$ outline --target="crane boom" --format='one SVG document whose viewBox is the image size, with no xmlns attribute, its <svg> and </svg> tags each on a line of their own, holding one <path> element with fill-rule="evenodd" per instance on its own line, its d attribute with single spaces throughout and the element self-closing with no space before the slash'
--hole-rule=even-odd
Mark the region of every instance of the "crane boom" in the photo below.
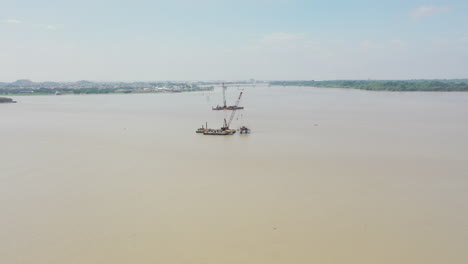
<svg viewBox="0 0 468 264">
<path fill-rule="evenodd" d="M 237 110 L 237 108 L 240 102 L 243 92 L 244 91 L 241 91 L 239 96 L 236 102 L 234 109 L 232 110 L 231 117 L 230 115 L 229 121 L 226 125 L 227 128 L 229 128 L 229 125 L 230 127 L 232 121 L 233 121 L 235 114 Z"/>
</svg>

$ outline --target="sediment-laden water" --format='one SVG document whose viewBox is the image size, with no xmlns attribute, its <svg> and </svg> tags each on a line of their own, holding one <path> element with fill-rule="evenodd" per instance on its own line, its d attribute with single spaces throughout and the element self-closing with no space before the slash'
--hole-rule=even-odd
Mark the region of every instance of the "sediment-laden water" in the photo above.
<svg viewBox="0 0 468 264">
<path fill-rule="evenodd" d="M 248 125 L 253 134 L 226 137 L 204 136 L 193 132 L 207 121 L 210 128 L 220 127 L 230 112 L 211 111 L 211 107 L 221 103 L 221 91 L 169 94 L 58 96 L 31 96 L 13 97 L 19 103 L 0 105 L 0 263 L 44 264 L 197 263 L 211 264 L 266 263 L 344 263 L 348 264 L 403 263 L 413 264 L 468 263 L 468 93 L 412 93 L 360 91 L 356 90 L 258 86 L 245 88 L 244 109 L 235 119 L 232 126 Z M 233 87 L 228 90 L 228 103 L 234 103 L 239 88 Z"/>
</svg>

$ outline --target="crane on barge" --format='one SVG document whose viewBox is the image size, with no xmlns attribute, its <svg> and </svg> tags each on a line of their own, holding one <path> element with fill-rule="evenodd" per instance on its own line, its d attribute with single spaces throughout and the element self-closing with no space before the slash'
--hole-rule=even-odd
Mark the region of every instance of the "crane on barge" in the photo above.
<svg viewBox="0 0 468 264">
<path fill-rule="evenodd" d="M 232 110 L 228 123 L 225 118 L 224 121 L 224 125 L 220 128 L 222 129 L 209 129 L 202 133 L 205 135 L 231 135 L 236 133 L 236 129 L 230 129 L 230 126 L 233 120 L 237 110 L 239 109 L 238 106 L 242 97 L 243 91 L 241 91 L 239 96 L 234 107 L 233 112 Z"/>
<path fill-rule="evenodd" d="M 219 106 L 219 105 L 215 107 L 212 107 L 212 110 L 237 110 L 242 109 L 245 107 L 241 107 L 237 104 L 233 106 L 227 106 L 226 97 L 225 95 L 226 87 L 223 82 L 222 84 L 223 102 L 223 106 Z"/>
<path fill-rule="evenodd" d="M 243 92 L 244 91 L 241 91 L 239 96 L 234 107 L 236 107 L 232 112 L 228 123 L 226 123 L 226 119 L 224 119 L 225 125 L 225 126 L 221 128 L 223 129 L 229 129 L 229 127 L 233 120 L 237 110 L 239 109 L 237 108 L 240 102 Z"/>
</svg>

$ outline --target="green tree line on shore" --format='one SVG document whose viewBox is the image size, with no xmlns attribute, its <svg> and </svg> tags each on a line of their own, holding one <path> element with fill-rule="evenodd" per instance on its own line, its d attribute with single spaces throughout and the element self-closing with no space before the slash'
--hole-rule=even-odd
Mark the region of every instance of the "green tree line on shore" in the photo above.
<svg viewBox="0 0 468 264">
<path fill-rule="evenodd" d="M 270 85 L 289 86 L 307 86 L 314 87 L 337 88 L 347 88 L 377 91 L 468 91 L 468 80 L 420 80 L 398 81 L 383 81 L 361 80 L 346 80 L 324 81 L 315 81 L 276 81 L 270 82 Z"/>
</svg>

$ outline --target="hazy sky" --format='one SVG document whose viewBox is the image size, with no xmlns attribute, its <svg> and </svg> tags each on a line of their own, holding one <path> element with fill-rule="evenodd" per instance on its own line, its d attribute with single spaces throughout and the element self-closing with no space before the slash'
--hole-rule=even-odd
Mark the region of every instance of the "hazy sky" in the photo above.
<svg viewBox="0 0 468 264">
<path fill-rule="evenodd" d="M 82 0 L 78 1 L 55 0 L 0 0 L 0 82 L 26 78 L 37 81 L 112 80 L 210 80 L 233 79 L 370 79 L 453 78 L 468 78 L 468 0 L 431 1 L 407 0 L 334 0 L 241 0 L 231 1 L 221 0 L 117 1 Z"/>
</svg>

